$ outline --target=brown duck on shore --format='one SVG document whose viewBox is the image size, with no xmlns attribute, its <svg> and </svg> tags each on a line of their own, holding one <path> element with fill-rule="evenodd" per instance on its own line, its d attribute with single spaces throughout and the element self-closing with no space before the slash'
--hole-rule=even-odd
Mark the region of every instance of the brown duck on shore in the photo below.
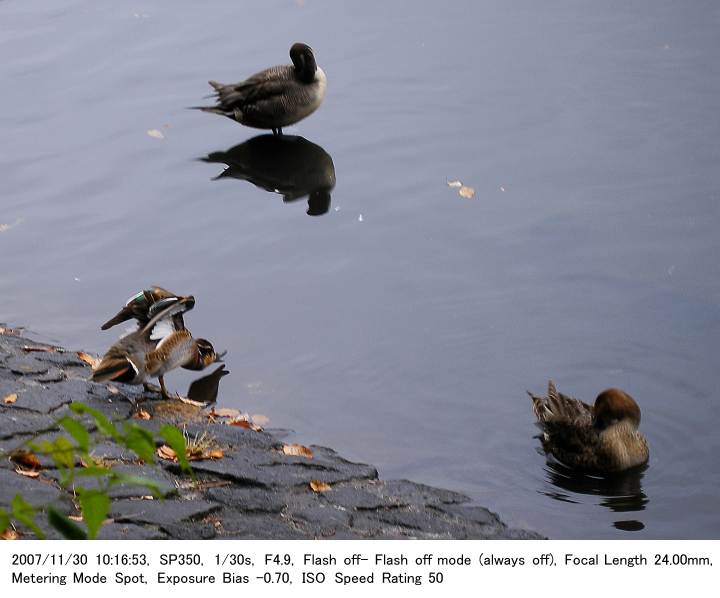
<svg viewBox="0 0 720 598">
<path fill-rule="evenodd" d="M 173 318 L 190 308 L 194 303 L 193 298 L 180 298 L 154 315 L 145 326 L 119 339 L 106 353 L 94 369 L 91 380 L 98 382 L 114 381 L 132 384 L 146 384 L 149 378 L 155 377 L 159 379 L 162 397 L 167 399 L 172 397 L 167 393 L 164 381 L 164 375 L 175 368 L 181 367 L 194 370 L 202 370 L 223 357 L 215 352 L 211 343 L 204 339 L 194 339 L 189 330 L 183 328 L 178 330 L 173 323 Z"/>
<path fill-rule="evenodd" d="M 600 393 L 592 406 L 586 403 L 559 393 L 550 380 L 546 397 L 530 394 L 537 421 L 543 432 L 540 437 L 543 449 L 568 467 L 588 472 L 603 473 L 617 472 L 646 464 L 649 457 L 649 447 L 646 439 L 638 430 L 641 416 L 639 406 L 630 395 L 619 389 L 611 388 Z"/>
</svg>

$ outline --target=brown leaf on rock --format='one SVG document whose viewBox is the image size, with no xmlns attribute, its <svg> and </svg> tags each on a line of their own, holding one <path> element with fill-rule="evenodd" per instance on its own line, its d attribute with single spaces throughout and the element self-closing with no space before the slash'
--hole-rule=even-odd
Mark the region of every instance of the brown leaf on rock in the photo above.
<svg viewBox="0 0 720 598">
<path fill-rule="evenodd" d="M 116 387 L 108 384 L 107 389 L 111 394 L 116 395 L 120 393 L 120 390 Z"/>
<path fill-rule="evenodd" d="M 21 537 L 19 533 L 13 529 L 9 527 L 0 534 L 0 539 L 5 540 L 17 540 Z"/>
<path fill-rule="evenodd" d="M 26 352 L 56 352 L 59 350 L 55 347 L 43 346 L 35 346 L 25 345 L 21 348 Z"/>
<path fill-rule="evenodd" d="M 303 445 L 299 444 L 287 444 L 283 446 L 283 453 L 287 455 L 296 456 L 301 456 L 309 459 L 313 459 L 313 453 L 311 449 Z"/>
<path fill-rule="evenodd" d="M 6 404 L 14 404 L 17 400 L 18 397 L 16 393 L 11 393 L 4 397 L 3 402 Z"/>
<path fill-rule="evenodd" d="M 31 470 L 38 470 L 42 468 L 39 458 L 33 453 L 23 449 L 18 449 L 9 456 L 11 460 L 18 465 Z"/>
<path fill-rule="evenodd" d="M 20 334 L 19 330 L 17 329 L 2 327 L 0 327 L 0 335 L 11 336 L 19 336 Z"/>
<path fill-rule="evenodd" d="M 229 425 L 240 427 L 245 429 L 249 429 L 254 431 L 259 432 L 263 430 L 263 428 L 256 424 L 243 417 L 241 417 L 225 422 Z"/>
<path fill-rule="evenodd" d="M 31 478 L 35 478 L 39 477 L 40 473 L 39 471 L 34 470 L 24 469 L 20 467 L 16 467 L 15 472 L 20 475 Z"/>
<path fill-rule="evenodd" d="M 218 409 L 213 409 L 210 414 L 214 417 L 225 418 L 223 417 L 232 418 L 237 418 L 241 415 L 239 410 L 235 409 L 225 408 Z"/>
<path fill-rule="evenodd" d="M 92 367 L 95 368 L 99 360 L 91 355 L 80 350 L 77 354 L 80 360 L 86 363 Z"/>
<path fill-rule="evenodd" d="M 151 414 L 147 411 L 143 409 L 138 409 L 133 415 L 134 418 L 142 420 L 148 420 L 152 419 L 152 418 Z"/>
<path fill-rule="evenodd" d="M 170 447 L 166 445 L 161 445 L 156 451 L 158 457 L 165 460 L 176 461 L 177 457 L 175 451 Z"/>
<path fill-rule="evenodd" d="M 313 492 L 320 493 L 326 492 L 331 490 L 331 486 L 323 481 L 317 480 L 312 480 L 308 483 Z"/>
<path fill-rule="evenodd" d="M 213 459 L 220 459 L 224 457 L 224 451 L 221 449 L 217 448 L 209 451 L 206 454 L 206 458 Z"/>
</svg>

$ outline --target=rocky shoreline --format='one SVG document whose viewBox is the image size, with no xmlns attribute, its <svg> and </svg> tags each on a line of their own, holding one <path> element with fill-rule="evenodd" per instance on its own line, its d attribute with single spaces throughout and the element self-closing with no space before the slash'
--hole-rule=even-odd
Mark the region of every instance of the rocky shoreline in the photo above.
<svg viewBox="0 0 720 598">
<path fill-rule="evenodd" d="M 271 433 L 211 421 L 203 411 L 176 401 L 163 401 L 135 386 L 99 384 L 87 381 L 91 370 L 76 352 L 36 342 L 0 325 L 0 486 L 0 507 L 8 510 L 13 497 L 19 493 L 33 505 L 53 504 L 60 513 L 77 515 L 72 492 L 60 487 L 52 460 L 42 457 L 38 477 L 21 476 L 7 454 L 30 438 L 52 439 L 61 434 L 55 421 L 69 412 L 70 402 L 83 402 L 114 420 L 130 420 L 153 432 L 167 422 L 185 429 L 189 438 L 206 437 L 222 450 L 222 458 L 192 461 L 194 477 L 182 473 L 176 463 L 160 459 L 154 464 L 143 464 L 129 451 L 96 434 L 93 455 L 130 474 L 153 479 L 163 490 L 164 500 L 149 500 L 147 487 L 122 484 L 111 488 L 110 521 L 103 526 L 99 539 L 307 539 L 318 538 L 341 539 L 369 538 L 384 539 L 537 539 L 542 537 L 532 531 L 510 528 L 493 513 L 459 493 L 402 480 L 380 480 L 375 466 L 346 461 L 332 449 L 310 445 L 311 457 L 283 453 L 283 442 Z M 48 539 L 61 537 L 41 515 L 37 523 Z M 21 537 L 33 538 L 31 530 L 18 526 Z M 150 419 L 137 419 L 138 404 Z M 2 400 L 15 394 L 15 400 Z"/>
</svg>

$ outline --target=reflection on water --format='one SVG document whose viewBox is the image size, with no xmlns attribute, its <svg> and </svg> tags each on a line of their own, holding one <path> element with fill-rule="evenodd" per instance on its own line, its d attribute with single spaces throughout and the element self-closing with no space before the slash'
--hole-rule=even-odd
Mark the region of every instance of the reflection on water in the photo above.
<svg viewBox="0 0 720 598">
<path fill-rule="evenodd" d="M 549 482 L 554 486 L 555 490 L 542 492 L 543 494 L 562 502 L 576 503 L 580 501 L 572 495 L 585 495 L 601 497 L 600 505 L 616 513 L 635 512 L 643 511 L 649 502 L 647 495 L 643 492 L 642 481 L 647 466 L 608 475 L 591 475 L 575 471 L 554 460 L 548 460 L 545 470 Z M 613 521 L 614 528 L 626 531 L 638 531 L 644 529 L 644 524 L 640 521 L 634 519 Z"/>
<path fill-rule="evenodd" d="M 321 147 L 299 136 L 277 135 L 260 135 L 230 149 L 209 154 L 203 161 L 211 163 L 224 163 L 228 167 L 216 179 L 229 177 L 247 181 L 262 189 L 283 195 L 283 202 L 290 203 L 308 195 L 308 215 L 317 216 L 328 212 L 331 200 L 330 194 L 336 183 L 334 165 L 331 156 Z"/>
</svg>

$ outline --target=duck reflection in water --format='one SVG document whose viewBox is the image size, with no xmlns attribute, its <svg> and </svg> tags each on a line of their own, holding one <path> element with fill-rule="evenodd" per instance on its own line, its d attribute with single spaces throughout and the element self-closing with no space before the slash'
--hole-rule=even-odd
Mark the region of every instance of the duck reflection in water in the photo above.
<svg viewBox="0 0 720 598">
<path fill-rule="evenodd" d="M 548 481 L 555 489 L 542 492 L 555 500 L 571 503 L 580 502 L 574 495 L 581 495 L 596 496 L 600 498 L 600 505 L 606 507 L 615 513 L 627 513 L 643 511 L 650 500 L 642 490 L 642 481 L 647 465 L 636 468 L 610 474 L 588 474 L 571 469 L 558 462 L 550 457 L 547 461 L 545 471 Z M 644 523 L 635 519 L 623 519 L 613 522 L 613 526 L 624 531 L 639 531 L 644 529 Z"/>
<path fill-rule="evenodd" d="M 277 136 L 269 134 L 257 136 L 224 152 L 213 152 L 201 160 L 211 163 L 224 163 L 228 167 L 215 180 L 229 177 L 247 181 L 262 189 L 283 195 L 283 202 L 289 203 L 308 196 L 308 215 L 317 216 L 327 213 L 330 207 L 331 198 L 330 194 L 336 183 L 334 166 L 331 156 L 321 147 L 299 136 Z"/>
</svg>

